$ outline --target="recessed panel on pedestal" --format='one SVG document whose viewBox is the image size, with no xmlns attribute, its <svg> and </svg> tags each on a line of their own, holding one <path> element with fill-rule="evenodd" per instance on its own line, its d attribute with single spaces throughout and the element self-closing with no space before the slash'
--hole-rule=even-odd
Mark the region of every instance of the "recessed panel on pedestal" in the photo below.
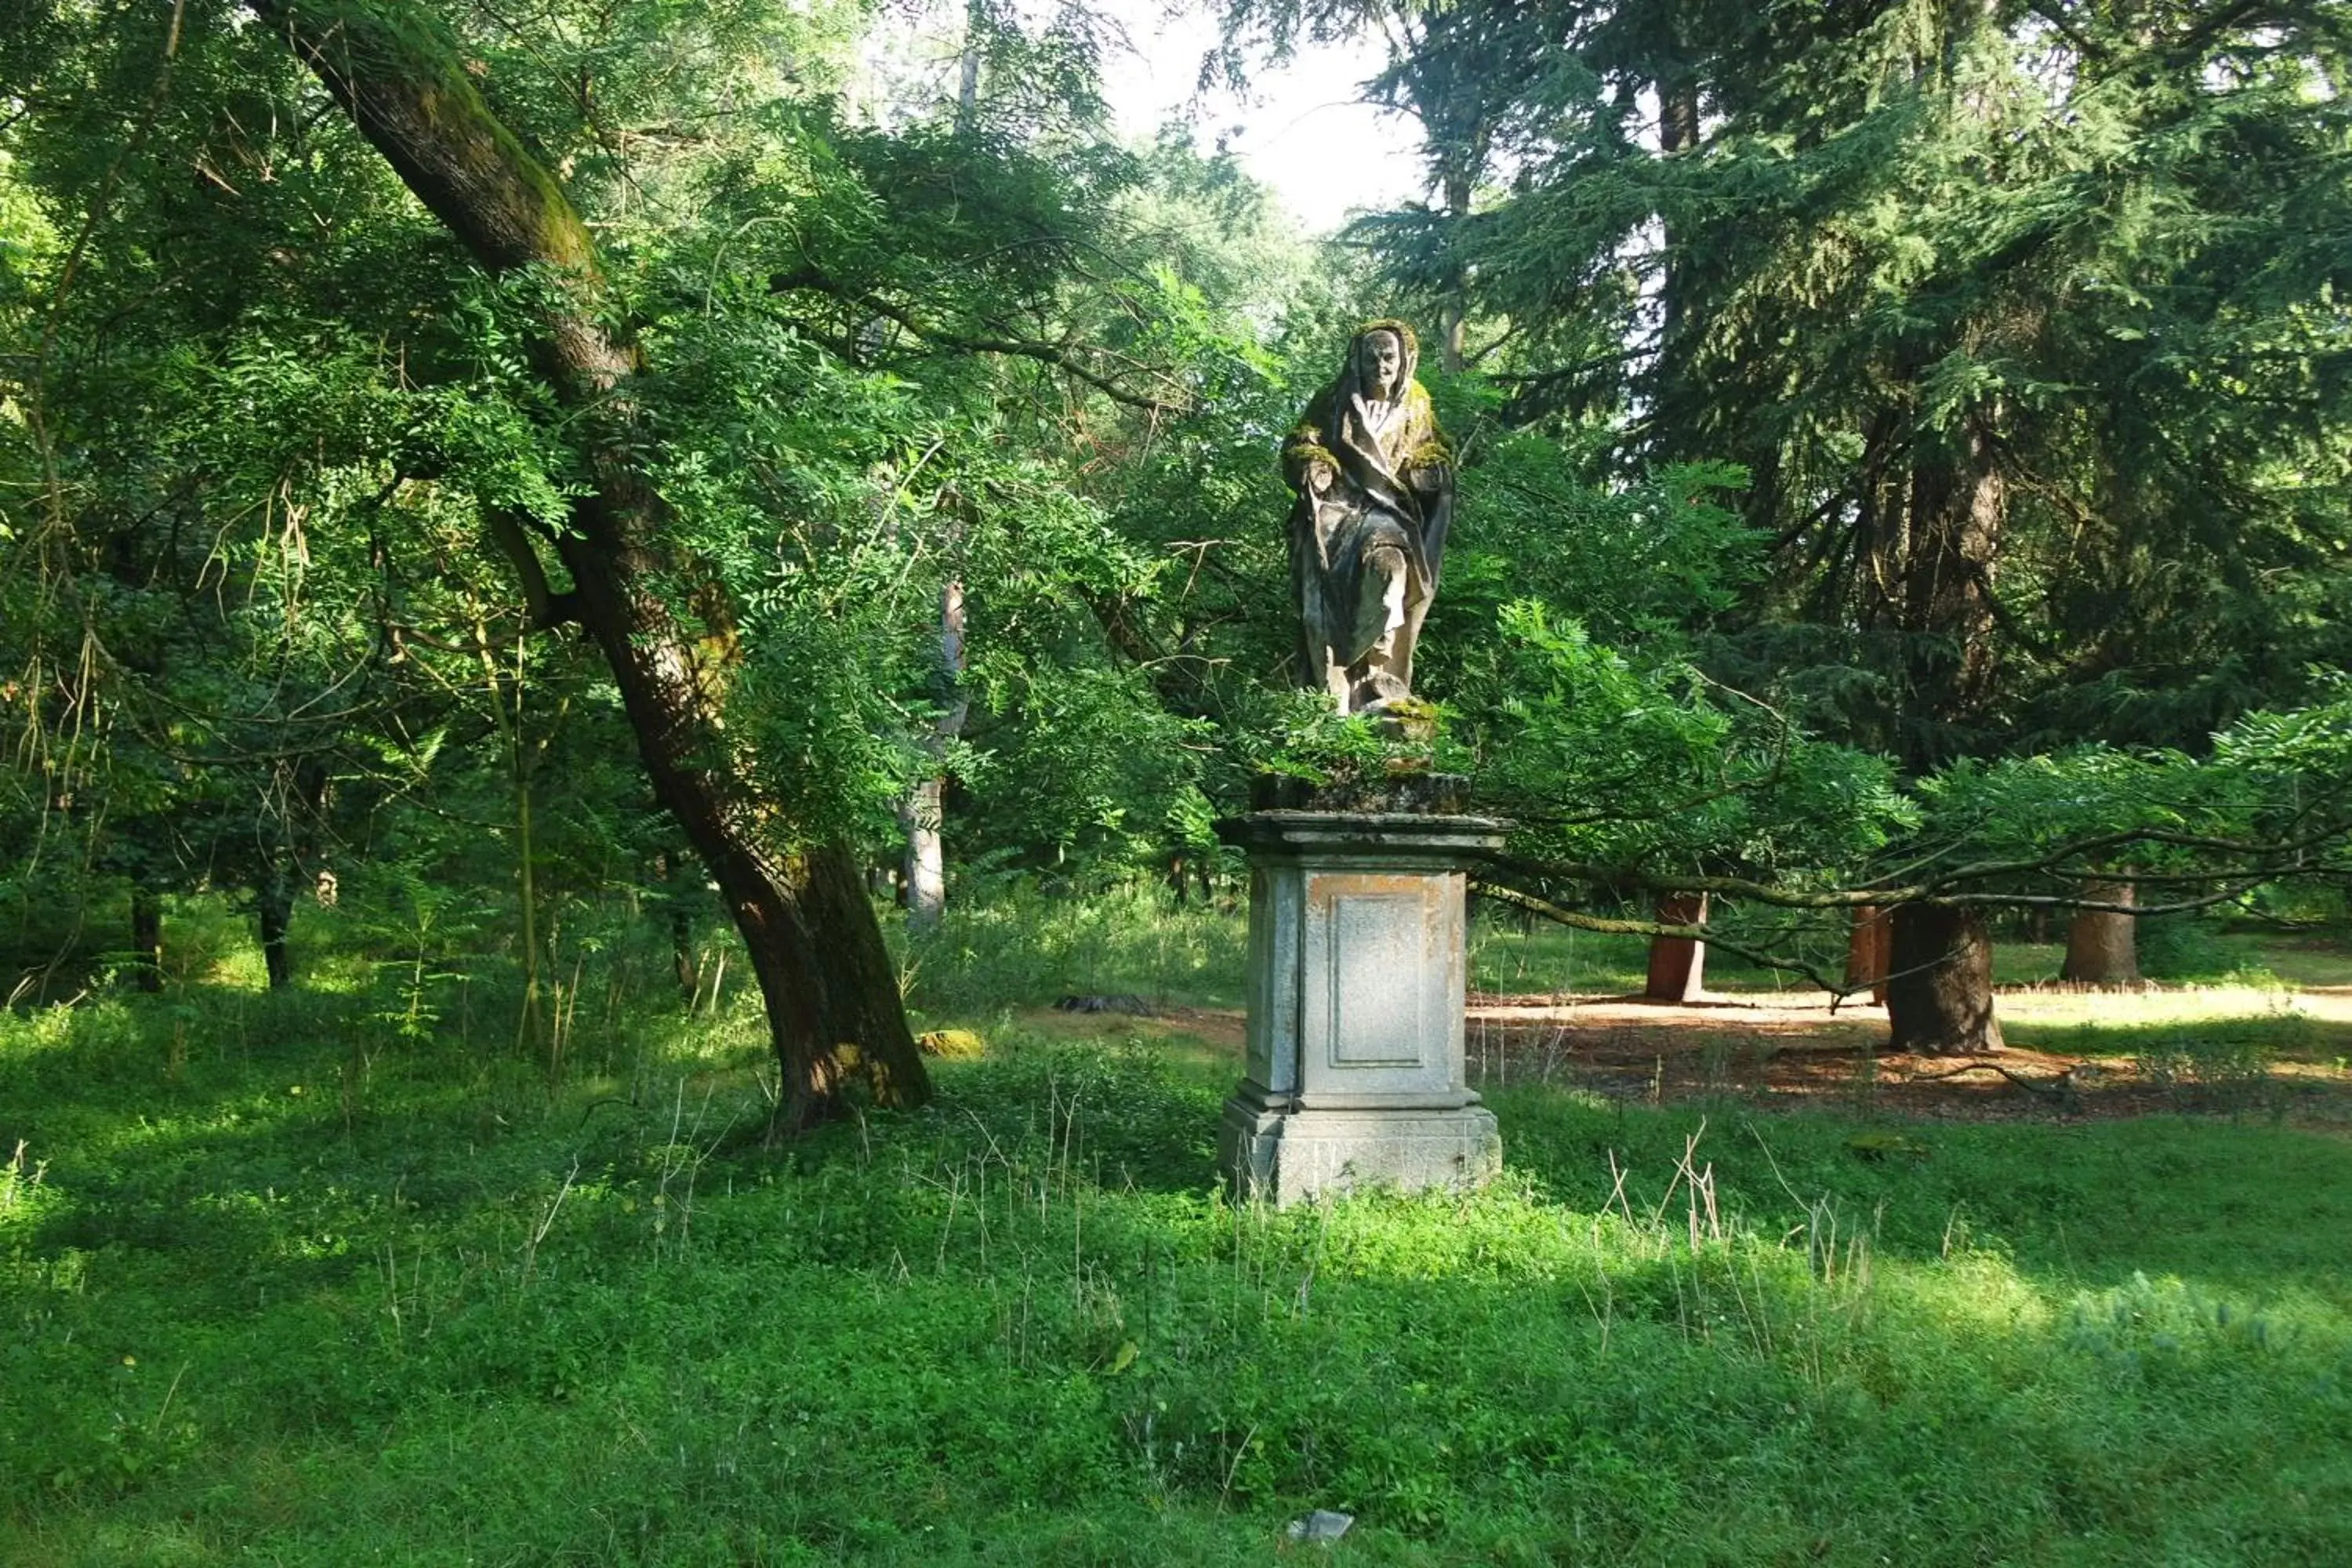
<svg viewBox="0 0 2352 1568">
<path fill-rule="evenodd" d="M 1407 893 L 1329 891 L 1320 967 L 1326 991 L 1326 1061 L 1334 1068 L 1419 1066 L 1425 1055 L 1418 1026 L 1423 1011 L 1423 965 L 1429 903 L 1418 887 Z M 1357 879 L 1320 878 L 1318 886 L 1353 881 Z"/>
<path fill-rule="evenodd" d="M 1314 1097 L 1448 1095 L 1459 1087 L 1449 1050 L 1460 1005 L 1458 950 L 1462 942 L 1459 879 L 1439 868 L 1396 871 L 1309 869 L 1304 879 L 1298 1093 Z"/>
</svg>

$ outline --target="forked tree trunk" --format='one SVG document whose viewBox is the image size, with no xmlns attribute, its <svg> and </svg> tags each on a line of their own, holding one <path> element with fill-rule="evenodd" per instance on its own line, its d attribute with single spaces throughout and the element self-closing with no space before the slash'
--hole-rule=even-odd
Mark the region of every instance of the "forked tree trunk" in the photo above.
<svg viewBox="0 0 2352 1568">
<path fill-rule="evenodd" d="M 131 968 L 136 989 L 146 994 L 159 994 L 163 987 L 160 897 L 145 887 L 134 886 L 131 892 L 130 910 Z"/>
<path fill-rule="evenodd" d="M 248 0 L 289 42 L 421 202 L 493 272 L 536 266 L 547 275 L 534 362 L 567 410 L 589 483 L 554 546 L 573 581 L 578 618 L 610 666 L 655 793 L 705 863 L 744 940 L 764 1001 L 784 1087 L 772 1131 L 797 1131 L 838 1111 L 850 1076 L 866 1077 L 883 1103 L 914 1104 L 929 1097 L 928 1078 L 908 1030 L 882 935 L 847 850 L 824 844 L 788 856 L 772 847 L 779 826 L 739 772 L 718 722 L 725 676 L 655 586 L 682 564 L 664 550 L 665 510 L 632 455 L 644 438 L 625 390 L 638 360 L 633 342 L 608 324 L 609 305 L 592 235 L 554 178 L 484 103 L 450 42 L 404 7 L 378 9 L 349 0 Z"/>
<path fill-rule="evenodd" d="M 1907 903 L 1893 910 L 1892 967 L 1886 984 L 1892 1050 L 1933 1057 L 1995 1053 L 2004 1045 L 1994 1007 L 1991 976 L 1991 944 L 1981 917 L 1975 910 Z"/>
<path fill-rule="evenodd" d="M 1648 1000 L 1680 1003 L 1697 1000 L 1702 995 L 1706 943 L 1694 939 L 1656 935 L 1650 940 L 1644 998 Z M 1661 924 L 1702 925 L 1706 918 L 1708 897 L 1705 893 L 1672 895 L 1657 901 L 1654 917 Z"/>
<path fill-rule="evenodd" d="M 2139 981 L 2136 945 L 2137 916 L 2111 910 L 2081 910 L 2074 914 L 2070 924 L 2062 979 L 2068 982 L 2102 986 L 2127 986 Z M 2128 881 L 2087 881 L 2083 889 L 2084 899 L 2100 902 L 2132 906 L 2136 900 L 2135 885 Z"/>
</svg>

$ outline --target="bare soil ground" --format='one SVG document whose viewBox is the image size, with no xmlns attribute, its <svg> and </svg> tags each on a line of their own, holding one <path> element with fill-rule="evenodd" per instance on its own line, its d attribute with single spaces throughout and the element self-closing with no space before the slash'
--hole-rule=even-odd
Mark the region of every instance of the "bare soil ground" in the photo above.
<svg viewBox="0 0 2352 1568">
<path fill-rule="evenodd" d="M 2056 987 L 2002 988 L 1997 1004 L 2009 1046 L 1996 1055 L 1941 1058 L 1888 1052 L 1884 1006 L 1807 992 L 1728 994 L 1682 1005 L 1627 997 L 1573 998 L 1474 995 L 1465 1019 L 1472 1081 L 1499 1085 L 1535 1079 L 1571 1083 L 1612 1096 L 1665 1100 L 1706 1095 L 1792 1103 L 1823 1100 L 1935 1118 L 2115 1117 L 2163 1111 L 2263 1110 L 2321 1124 L 2352 1124 L 2352 987 L 2293 991 L 2149 987 L 2121 993 Z"/>
<path fill-rule="evenodd" d="M 1887 1053 L 1885 1008 L 1854 1000 L 1834 1006 L 1825 992 L 1727 993 L 1688 1005 L 1653 1004 L 1635 997 L 1472 994 L 1465 1022 L 1470 1081 L 1481 1088 L 1544 1083 L 1651 1102 L 1728 1096 L 1764 1105 L 1822 1103 L 1943 1119 L 2098 1118 L 2187 1111 L 2271 1114 L 2305 1125 L 2352 1130 L 2352 986 L 2284 990 L 2147 987 L 2122 993 L 2057 987 L 2003 987 L 1998 1004 L 2009 1047 L 1996 1056 L 1944 1058 Z M 1023 1016 L 1030 1026 L 1067 1037 L 1141 1037 L 1211 1066 L 1240 1067 L 1244 1018 L 1237 1009 L 1176 1007 L 1152 1018 L 1081 1016 L 1042 1011 Z"/>
</svg>

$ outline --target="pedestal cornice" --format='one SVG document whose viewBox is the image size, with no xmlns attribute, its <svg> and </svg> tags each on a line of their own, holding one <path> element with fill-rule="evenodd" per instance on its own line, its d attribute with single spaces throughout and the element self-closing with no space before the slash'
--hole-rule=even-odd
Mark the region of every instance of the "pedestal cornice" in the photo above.
<svg viewBox="0 0 2352 1568">
<path fill-rule="evenodd" d="M 1461 868 L 1500 852 L 1511 825 L 1496 818 L 1404 812 L 1371 813 L 1301 810 L 1266 810 L 1219 820 L 1213 826 L 1220 838 L 1256 858 L 1286 858 L 1367 856 L 1438 860 Z"/>
</svg>

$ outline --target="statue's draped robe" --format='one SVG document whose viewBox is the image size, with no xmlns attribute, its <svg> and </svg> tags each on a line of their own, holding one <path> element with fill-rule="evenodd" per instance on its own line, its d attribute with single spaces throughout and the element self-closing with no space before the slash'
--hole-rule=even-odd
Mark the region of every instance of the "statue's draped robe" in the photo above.
<svg viewBox="0 0 2352 1568">
<path fill-rule="evenodd" d="M 1408 694 L 1414 643 L 1436 587 L 1454 500 L 1452 453 L 1438 428 L 1426 390 L 1412 379 L 1415 357 L 1409 337 L 1401 338 L 1400 395 L 1385 405 L 1366 395 L 1360 367 L 1360 333 L 1341 375 L 1312 402 L 1285 447 L 1285 475 L 1298 495 L 1288 523 L 1294 593 L 1301 612 L 1300 683 L 1330 689 L 1345 711 Z M 1388 616 L 1379 578 L 1366 571 L 1367 557 L 1384 545 L 1396 549 L 1404 561 L 1403 621 L 1384 648 Z M 1309 470 L 1320 461 L 1336 476 L 1319 495 L 1312 488 Z"/>
</svg>

